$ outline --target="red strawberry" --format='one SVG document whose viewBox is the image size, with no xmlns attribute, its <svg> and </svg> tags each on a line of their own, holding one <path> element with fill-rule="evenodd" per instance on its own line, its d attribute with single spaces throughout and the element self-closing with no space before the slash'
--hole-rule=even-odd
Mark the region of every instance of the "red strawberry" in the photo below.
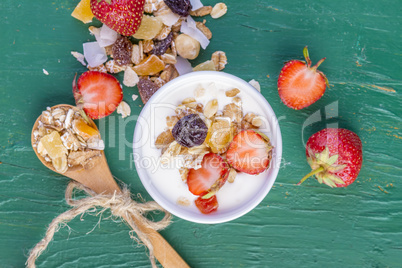
<svg viewBox="0 0 402 268">
<path fill-rule="evenodd" d="M 227 179 L 229 174 L 229 167 L 225 160 L 218 155 L 213 153 L 209 153 L 204 156 L 201 164 L 201 168 L 197 169 L 190 169 L 187 178 L 187 182 L 189 191 L 195 195 L 201 195 L 199 196 L 209 197 L 214 194 L 223 186 Z M 208 196 L 204 195 L 208 194 Z"/>
<path fill-rule="evenodd" d="M 92 11 L 96 18 L 109 27 L 122 35 L 126 36 L 130 36 L 134 34 L 138 28 L 141 22 L 143 14 L 145 0 L 91 0 L 90 3 Z"/>
<path fill-rule="evenodd" d="M 321 59 L 317 64 L 311 67 L 311 61 L 309 57 L 308 51 L 306 46 L 303 51 L 306 62 L 298 60 L 292 60 L 286 63 L 282 69 L 278 79 L 278 92 L 281 99 L 286 106 L 297 110 L 302 109 L 312 104 L 322 97 L 325 91 L 327 84 L 329 88 L 327 77 L 321 72 L 316 70 L 318 67 L 326 58 Z"/>
<path fill-rule="evenodd" d="M 242 172 L 253 175 L 258 174 L 264 171 L 268 168 L 270 162 L 271 156 L 272 146 L 270 145 L 268 137 L 261 133 L 257 132 L 253 130 L 243 130 L 235 136 L 229 147 L 227 151 L 226 157 L 229 164 L 234 168 Z"/>
<path fill-rule="evenodd" d="M 76 84 L 75 77 L 73 83 L 73 93 L 78 107 L 82 107 L 86 114 L 93 119 L 98 119 L 106 116 L 115 111 L 115 110 L 122 100 L 123 94 L 121 86 L 119 82 L 116 78 L 109 74 L 96 71 L 87 71 L 80 76 L 78 80 L 78 84 Z"/>
<path fill-rule="evenodd" d="M 217 210 L 219 205 L 215 194 L 213 196 L 207 199 L 203 198 L 204 197 L 199 197 L 195 200 L 195 204 L 200 211 L 200 212 L 204 214 L 208 214 L 213 212 Z"/>
<path fill-rule="evenodd" d="M 315 175 L 317 179 L 320 183 L 324 183 L 331 187 L 346 187 L 355 181 L 360 171 L 362 164 L 362 144 L 360 139 L 356 133 L 346 129 L 326 128 L 314 134 L 308 139 L 306 151 L 307 160 L 312 169 L 312 171 L 303 178 L 298 184 L 299 185 L 310 176 Z"/>
</svg>

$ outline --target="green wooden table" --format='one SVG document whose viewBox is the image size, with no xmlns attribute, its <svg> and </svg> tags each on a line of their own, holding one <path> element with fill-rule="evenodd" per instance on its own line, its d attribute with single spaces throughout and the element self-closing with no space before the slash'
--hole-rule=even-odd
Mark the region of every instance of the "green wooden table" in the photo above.
<svg viewBox="0 0 402 268">
<path fill-rule="evenodd" d="M 207 17 L 207 26 L 214 32 L 210 45 L 192 65 L 208 60 L 215 50 L 225 50 L 229 62 L 225 71 L 247 80 L 256 79 L 261 83 L 263 93 L 279 117 L 283 138 L 283 156 L 281 169 L 274 187 L 264 201 L 248 214 L 231 222 L 215 225 L 204 225 L 188 222 L 175 217 L 173 224 L 161 233 L 192 267 L 402 267 L 402 189 L 400 182 L 402 171 L 402 64 L 402 4 L 400 0 L 378 1 L 371 0 L 359 1 L 278 1 L 251 1 L 227 0 L 228 14 L 217 20 Z M 48 225 L 54 217 L 68 209 L 64 199 L 64 193 L 68 180 L 44 167 L 35 156 L 30 144 L 30 132 L 35 119 L 45 107 L 61 103 L 74 104 L 70 86 L 75 73 L 83 73 L 86 69 L 70 55 L 70 51 L 82 51 L 82 43 L 91 40 L 86 26 L 69 15 L 79 0 L 35 1 L 0 0 L 0 6 L 0 95 L 0 267 L 23 267 L 29 249 L 41 239 Z M 138 247 L 128 236 L 128 228 L 122 222 L 104 221 L 89 234 L 98 219 L 87 214 L 82 220 L 76 219 L 58 233 L 48 249 L 39 259 L 37 267 L 150 267 L 145 247 Z M 345 127 L 357 132 L 363 141 L 364 159 L 363 166 L 357 181 L 346 189 L 332 189 L 311 179 L 299 187 L 294 184 L 310 170 L 305 160 L 304 144 L 308 137 L 325 126 Z M 281 103 L 276 88 L 277 77 L 284 61 L 295 58 L 301 59 L 304 45 L 309 45 L 311 59 L 315 62 L 324 57 L 328 57 L 320 69 L 326 74 L 332 86 L 318 102 L 301 111 L 291 110 Z M 133 117 L 122 119 L 117 113 L 97 122 L 114 131 L 103 133 L 106 143 L 106 153 L 113 175 L 131 186 L 131 191 L 151 200 L 141 183 L 130 158 L 131 147 L 123 141 L 131 141 L 135 123 Z M 138 92 L 136 88 L 124 88 L 124 99 L 131 107 L 133 115 L 138 115 L 142 106 L 140 100 L 132 101 L 131 95 Z M 213 5 L 216 1 L 204 0 L 203 3 Z M 43 68 L 50 74 L 44 75 Z"/>
</svg>

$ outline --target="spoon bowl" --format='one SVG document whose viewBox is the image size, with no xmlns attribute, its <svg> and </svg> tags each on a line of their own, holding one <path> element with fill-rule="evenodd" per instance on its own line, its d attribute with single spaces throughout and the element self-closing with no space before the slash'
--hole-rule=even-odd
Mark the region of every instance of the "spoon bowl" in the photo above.
<svg viewBox="0 0 402 268">
<path fill-rule="evenodd" d="M 37 148 L 34 146 L 35 142 L 34 131 L 38 128 L 39 122 L 41 116 L 39 116 L 33 127 L 31 135 L 31 143 L 35 153 L 41 162 L 48 168 L 55 172 L 79 182 L 85 186 L 91 189 L 98 194 L 107 194 L 120 193 L 121 189 L 116 182 L 113 177 L 108 166 L 104 152 L 102 150 L 100 156 L 91 159 L 91 165 L 72 167 L 68 167 L 67 171 L 64 173 L 57 172 L 53 166 L 48 162 L 37 152 Z M 143 225 L 137 218 L 132 218 L 137 226 L 130 226 L 135 230 L 136 227 L 148 235 L 154 248 L 154 254 L 156 258 L 165 268 L 170 267 L 189 267 L 186 263 L 164 238 L 156 231 Z M 74 106 L 63 104 L 52 106 L 52 109 L 60 107 L 74 108 Z M 92 127 L 99 131 L 96 125 L 92 120 L 88 118 L 91 127 Z"/>
</svg>

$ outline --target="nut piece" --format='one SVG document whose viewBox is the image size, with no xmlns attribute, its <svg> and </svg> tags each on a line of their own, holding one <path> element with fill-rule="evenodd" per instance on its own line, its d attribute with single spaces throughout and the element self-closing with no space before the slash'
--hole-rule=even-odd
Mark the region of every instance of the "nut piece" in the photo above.
<svg viewBox="0 0 402 268">
<path fill-rule="evenodd" d="M 210 100 L 206 105 L 204 111 L 204 115 L 208 118 L 210 118 L 216 114 L 218 110 L 218 103 L 217 99 L 212 99 L 214 100 Z"/>
<path fill-rule="evenodd" d="M 227 97 L 234 97 L 240 93 L 240 90 L 237 88 L 233 88 L 233 89 L 226 91 L 225 94 Z"/>
<path fill-rule="evenodd" d="M 208 27 L 207 26 L 206 27 L 204 23 L 200 22 L 196 22 L 196 26 L 198 30 L 199 29 L 207 38 L 207 39 L 211 39 L 212 37 L 212 33 Z"/>
<path fill-rule="evenodd" d="M 212 54 L 211 60 L 214 62 L 216 70 L 218 70 L 219 71 L 224 69 L 226 64 L 227 64 L 227 58 L 225 52 L 221 51 L 217 51 Z"/>
<path fill-rule="evenodd" d="M 227 8 L 226 4 L 222 3 L 217 3 L 213 8 L 210 14 L 212 18 L 216 19 L 222 17 L 227 12 Z"/>
<path fill-rule="evenodd" d="M 196 40 L 188 35 L 184 34 L 180 34 L 176 39 L 175 42 L 177 53 L 182 57 L 190 60 L 194 59 L 198 56 L 200 49 L 200 43 Z"/>
<path fill-rule="evenodd" d="M 125 102 L 123 101 L 118 105 L 117 109 L 117 113 L 122 115 L 122 118 L 124 118 L 130 115 L 131 114 L 131 110 L 130 106 Z"/>
<path fill-rule="evenodd" d="M 192 11 L 190 11 L 190 15 L 193 16 L 199 17 L 204 16 L 210 14 L 213 8 L 211 7 L 213 6 L 204 6 L 196 10 Z"/>
</svg>

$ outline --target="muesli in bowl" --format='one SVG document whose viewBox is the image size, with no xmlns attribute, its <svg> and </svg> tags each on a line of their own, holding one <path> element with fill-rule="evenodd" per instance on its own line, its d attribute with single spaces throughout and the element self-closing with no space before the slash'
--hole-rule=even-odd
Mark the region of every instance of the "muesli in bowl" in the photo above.
<svg viewBox="0 0 402 268">
<path fill-rule="evenodd" d="M 278 172 L 282 148 L 280 130 L 274 113 L 264 97 L 248 83 L 234 76 L 225 73 L 211 72 L 200 72 L 182 76 L 162 87 L 150 100 L 141 113 L 136 126 L 134 136 L 134 159 L 139 176 L 146 189 L 159 204 L 172 213 L 187 220 L 203 223 L 216 223 L 228 221 L 245 214 L 261 202 L 272 186 Z"/>
</svg>

